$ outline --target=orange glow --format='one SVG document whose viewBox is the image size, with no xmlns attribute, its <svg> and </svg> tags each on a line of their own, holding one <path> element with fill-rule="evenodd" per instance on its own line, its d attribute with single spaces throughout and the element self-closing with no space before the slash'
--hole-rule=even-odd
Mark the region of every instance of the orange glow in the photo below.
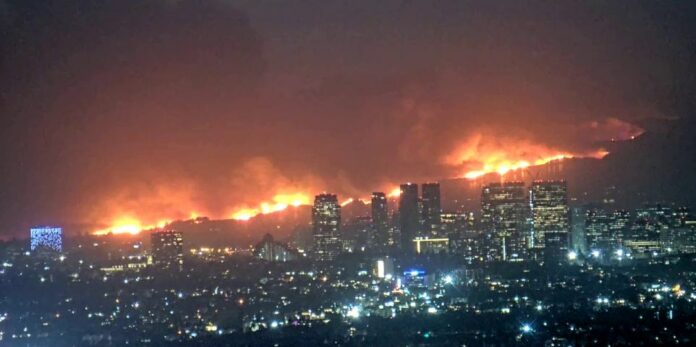
<svg viewBox="0 0 696 347">
<path fill-rule="evenodd" d="M 244 221 L 248 220 L 260 214 L 268 214 L 284 210 L 290 206 L 298 207 L 298 206 L 310 204 L 310 199 L 307 194 L 299 193 L 295 193 L 293 194 L 278 194 L 274 196 L 271 202 L 261 202 L 257 207 L 253 208 L 244 207 L 237 210 L 238 211 L 233 212 L 231 218 L 235 220 Z"/>
<path fill-rule="evenodd" d="M 401 193 L 400 187 L 397 187 L 393 189 L 387 194 L 388 197 L 393 198 L 399 197 Z"/>
<path fill-rule="evenodd" d="M 343 207 L 353 202 L 355 200 L 352 198 L 350 198 L 342 202 L 341 203 L 340 205 Z"/>
<path fill-rule="evenodd" d="M 573 158 L 590 158 L 601 159 L 610 153 L 603 149 L 587 152 L 574 152 L 557 149 L 523 140 L 519 140 L 495 138 L 485 138 L 478 134 L 462 145 L 452 154 L 446 158 L 446 162 L 451 165 L 460 166 L 464 168 L 463 178 L 474 179 L 492 173 L 496 173 L 502 176 L 510 172 L 531 167 L 543 165 L 556 161 Z"/>
<path fill-rule="evenodd" d="M 590 158 L 601 159 L 610 153 L 602 149 L 597 151 L 597 152 L 589 154 L 574 154 L 564 153 L 537 159 L 531 162 L 526 160 L 511 161 L 494 159 L 483 162 L 483 166 L 481 169 L 469 171 L 464 174 L 464 177 L 468 179 L 474 179 L 490 173 L 497 173 L 502 176 L 510 172 L 534 166 L 544 165 L 554 161 L 559 161 L 564 159 L 577 158 Z"/>
<path fill-rule="evenodd" d="M 101 236 L 110 234 L 119 235 L 121 234 L 136 235 L 145 230 L 160 229 L 165 227 L 172 222 L 169 220 L 159 220 L 156 224 L 150 225 L 143 225 L 141 221 L 131 216 L 123 216 L 114 220 L 109 227 L 95 231 L 92 235 Z"/>
<path fill-rule="evenodd" d="M 128 234 L 135 235 L 141 232 L 143 228 L 140 221 L 132 217 L 128 216 L 117 218 L 117 219 L 113 221 L 112 226 L 94 232 L 94 235 L 106 235 L 110 233 L 115 234 Z"/>
</svg>

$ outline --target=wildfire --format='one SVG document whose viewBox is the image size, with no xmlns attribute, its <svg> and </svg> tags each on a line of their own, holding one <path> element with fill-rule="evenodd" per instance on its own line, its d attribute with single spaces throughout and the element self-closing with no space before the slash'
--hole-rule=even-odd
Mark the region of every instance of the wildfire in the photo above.
<svg viewBox="0 0 696 347">
<path fill-rule="evenodd" d="M 387 195 L 388 197 L 393 198 L 399 197 L 401 195 L 401 191 L 400 187 L 395 187 L 397 188 L 393 188 Z"/>
<path fill-rule="evenodd" d="M 134 235 L 138 234 L 144 230 L 148 230 L 165 227 L 168 224 L 172 222 L 168 220 L 161 220 L 152 225 L 145 225 L 139 220 L 131 216 L 122 216 L 113 221 L 110 227 L 95 231 L 93 234 L 96 235 L 101 236 L 109 234 L 127 234 Z"/>
<path fill-rule="evenodd" d="M 567 151 L 524 140 L 486 136 L 478 134 L 459 146 L 456 151 L 445 159 L 448 164 L 464 168 L 463 178 L 474 179 L 490 173 L 496 173 L 502 176 L 510 172 L 572 158 L 588 158 L 603 159 L 609 152 L 603 149 L 585 152 Z"/>
<path fill-rule="evenodd" d="M 509 172 L 527 168 L 534 166 L 544 165 L 554 161 L 559 161 L 564 159 L 577 158 L 590 158 L 601 159 L 610 153 L 604 150 L 599 150 L 595 152 L 587 154 L 577 154 L 563 153 L 547 157 L 540 158 L 533 160 L 510 160 L 493 158 L 488 160 L 483 160 L 483 166 L 481 169 L 469 171 L 464 174 L 464 177 L 468 179 L 474 179 L 490 173 L 497 173 L 502 176 Z"/>
<path fill-rule="evenodd" d="M 235 220 L 246 221 L 260 214 L 268 214 L 284 210 L 291 206 L 296 207 L 310 204 L 310 199 L 308 195 L 301 193 L 296 193 L 292 194 L 278 194 L 273 197 L 271 202 L 263 202 L 254 208 L 245 207 L 233 212 L 231 218 Z"/>
</svg>

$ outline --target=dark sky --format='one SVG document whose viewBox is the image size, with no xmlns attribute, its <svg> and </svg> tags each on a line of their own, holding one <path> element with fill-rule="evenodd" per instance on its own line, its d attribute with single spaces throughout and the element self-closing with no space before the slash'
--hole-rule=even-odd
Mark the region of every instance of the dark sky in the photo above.
<svg viewBox="0 0 696 347">
<path fill-rule="evenodd" d="M 620 157 L 633 172 L 609 171 L 636 187 L 652 179 L 692 186 L 696 179 L 693 113 L 696 109 L 696 3 L 684 1 L 494 1 L 313 1 L 291 2 L 233 1 L 104 1 L 70 0 L 54 1 L 0 0 L 0 235 L 21 235 L 30 224 L 103 224 L 125 212 L 149 220 L 183 217 L 193 210 L 220 218 L 242 204 L 255 204 L 280 192 L 333 190 L 345 195 L 358 195 L 402 182 L 459 176 L 481 152 L 500 147 L 584 153 L 594 151 L 611 138 L 623 139 L 641 130 L 660 145 L 635 146 L 642 151 Z M 680 200 L 695 189 L 672 189 Z M 473 142 L 479 152 L 464 154 Z"/>
</svg>

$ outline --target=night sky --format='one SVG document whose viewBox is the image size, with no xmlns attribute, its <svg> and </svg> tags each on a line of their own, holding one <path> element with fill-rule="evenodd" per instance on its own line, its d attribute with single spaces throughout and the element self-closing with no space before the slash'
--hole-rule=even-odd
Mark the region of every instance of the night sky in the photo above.
<svg viewBox="0 0 696 347">
<path fill-rule="evenodd" d="M 0 237 L 23 235 L 31 224 L 88 225 L 106 223 L 117 214 L 136 211 L 145 219 L 185 217 L 192 210 L 220 218 L 241 204 L 253 204 L 284 191 L 319 192 L 323 190 L 358 196 L 399 183 L 457 177 L 477 164 L 477 155 L 494 147 L 590 153 L 612 140 L 632 142 L 606 157 L 602 174 L 632 190 L 649 189 L 657 198 L 696 203 L 696 3 L 687 1 L 494 1 L 267 1 L 54 1 L 0 1 Z M 587 176 L 580 184 L 589 185 L 608 178 Z M 478 151 L 464 155 L 472 146 Z"/>
</svg>

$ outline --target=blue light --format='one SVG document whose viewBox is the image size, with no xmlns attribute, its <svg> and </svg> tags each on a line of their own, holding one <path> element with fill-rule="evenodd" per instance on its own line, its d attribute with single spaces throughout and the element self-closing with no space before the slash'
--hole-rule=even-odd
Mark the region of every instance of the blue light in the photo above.
<svg viewBox="0 0 696 347">
<path fill-rule="evenodd" d="M 416 269 L 412 269 L 404 271 L 404 275 L 414 277 L 425 275 L 425 271 L 424 270 Z"/>
<path fill-rule="evenodd" d="M 522 325 L 520 329 L 522 332 L 523 333 L 527 334 L 533 332 L 533 329 L 531 325 L 527 323 L 526 323 Z"/>
<path fill-rule="evenodd" d="M 45 248 L 60 252 L 62 249 L 62 229 L 59 227 L 53 227 L 48 226 L 44 227 L 38 227 L 30 229 L 30 250 L 33 251 L 39 248 Z"/>
</svg>

